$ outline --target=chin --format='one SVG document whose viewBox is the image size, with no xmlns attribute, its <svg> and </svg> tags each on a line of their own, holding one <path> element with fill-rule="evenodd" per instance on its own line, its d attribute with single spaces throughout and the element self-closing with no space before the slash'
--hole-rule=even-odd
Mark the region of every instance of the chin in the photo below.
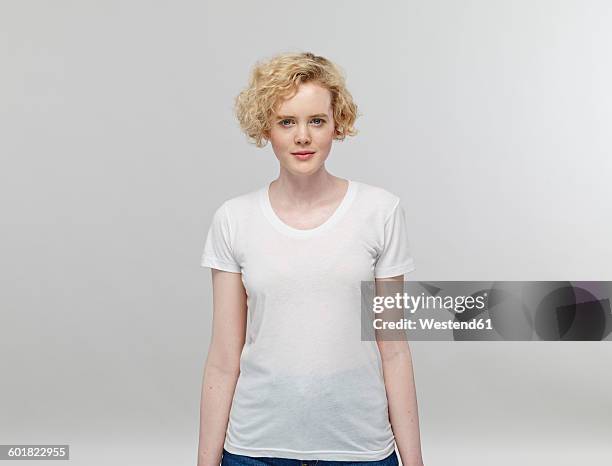
<svg viewBox="0 0 612 466">
<path fill-rule="evenodd" d="M 297 175 L 311 174 L 317 172 L 322 166 L 322 164 L 294 164 L 292 163 L 284 166 L 290 172 Z"/>
</svg>

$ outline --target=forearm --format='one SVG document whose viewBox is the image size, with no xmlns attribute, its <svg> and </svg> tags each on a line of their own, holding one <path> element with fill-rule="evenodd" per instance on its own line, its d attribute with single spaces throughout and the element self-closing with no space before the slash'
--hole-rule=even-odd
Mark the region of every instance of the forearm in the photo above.
<svg viewBox="0 0 612 466">
<path fill-rule="evenodd" d="M 423 466 L 421 447 L 418 411 L 411 353 L 408 346 L 408 351 L 399 352 L 388 358 L 383 360 L 383 366 L 384 378 L 388 401 L 390 421 L 403 466 Z"/>
<path fill-rule="evenodd" d="M 207 361 L 203 376 L 200 411 L 200 425 L 197 466 L 219 466 L 221 461 L 225 437 L 231 405 L 239 373 L 237 370 L 225 370 L 211 364 Z"/>
</svg>

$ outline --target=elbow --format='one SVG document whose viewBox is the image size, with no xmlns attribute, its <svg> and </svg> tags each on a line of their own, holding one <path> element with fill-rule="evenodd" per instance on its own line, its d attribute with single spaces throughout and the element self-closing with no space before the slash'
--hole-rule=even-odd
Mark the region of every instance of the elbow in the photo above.
<svg viewBox="0 0 612 466">
<path fill-rule="evenodd" d="M 398 341 L 378 341 L 378 346 L 382 362 L 389 362 L 398 360 L 411 359 L 411 353 L 410 348 L 408 342 L 404 340 Z"/>
<path fill-rule="evenodd" d="M 240 372 L 240 352 L 232 351 L 231 350 L 218 348 L 211 344 L 206 362 L 206 367 L 220 373 L 228 375 L 238 375 Z"/>
</svg>

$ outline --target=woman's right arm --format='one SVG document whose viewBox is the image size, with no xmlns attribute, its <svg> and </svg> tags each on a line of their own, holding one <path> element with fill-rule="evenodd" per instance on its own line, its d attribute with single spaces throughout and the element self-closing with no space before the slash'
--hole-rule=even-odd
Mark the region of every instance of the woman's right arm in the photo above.
<svg viewBox="0 0 612 466">
<path fill-rule="evenodd" d="M 213 288 L 213 311 L 212 334 L 203 374 L 200 413 L 200 425 L 197 466 L 219 466 L 222 456 L 225 437 L 233 397 L 240 370 L 240 357 L 245 340 L 247 305 L 246 295 L 241 274 L 211 269 Z"/>
</svg>

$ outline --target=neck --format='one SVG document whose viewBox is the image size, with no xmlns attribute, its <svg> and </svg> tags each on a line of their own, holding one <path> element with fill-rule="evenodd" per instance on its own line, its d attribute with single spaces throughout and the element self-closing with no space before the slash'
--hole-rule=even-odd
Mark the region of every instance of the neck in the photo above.
<svg viewBox="0 0 612 466">
<path fill-rule="evenodd" d="M 283 204 L 298 207 L 309 207 L 324 202 L 334 196 L 339 188 L 344 185 L 344 180 L 331 174 L 323 168 L 312 174 L 300 176 L 281 169 L 280 173 L 277 179 L 270 184 L 270 195 L 280 200 Z"/>
</svg>

